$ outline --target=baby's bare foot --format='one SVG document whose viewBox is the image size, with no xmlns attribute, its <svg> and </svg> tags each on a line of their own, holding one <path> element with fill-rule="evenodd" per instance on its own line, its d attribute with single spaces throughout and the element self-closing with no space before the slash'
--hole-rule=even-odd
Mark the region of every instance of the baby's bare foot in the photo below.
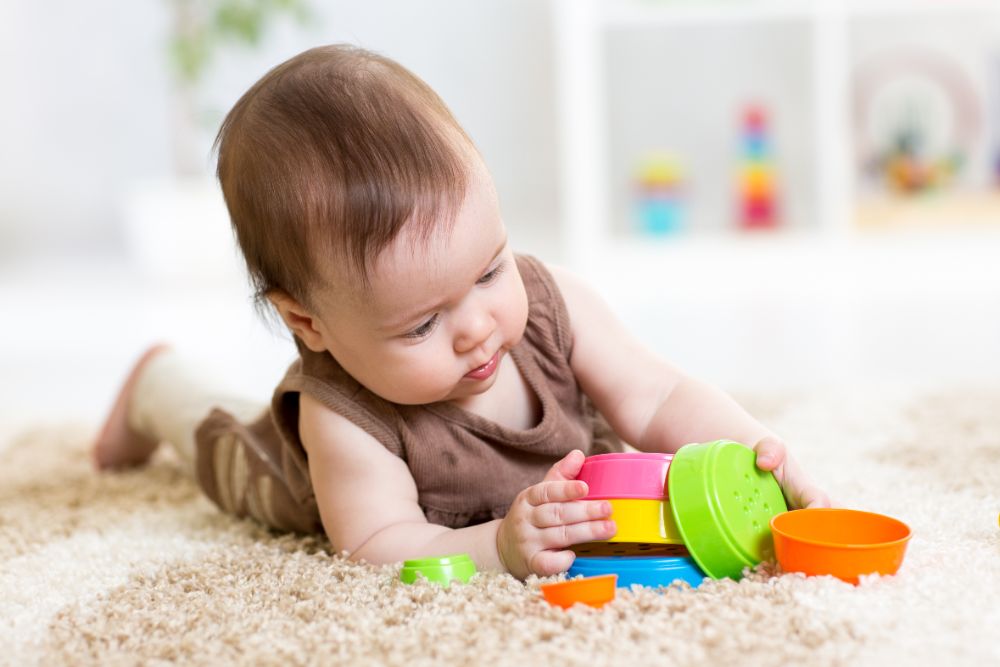
<svg viewBox="0 0 1000 667">
<path fill-rule="evenodd" d="M 128 423 L 128 408 L 136 383 L 144 368 L 153 357 L 170 348 L 164 344 L 157 344 L 145 351 L 135 364 L 128 375 L 93 445 L 92 454 L 95 465 L 98 469 L 124 468 L 140 465 L 146 462 L 155 450 L 159 443 L 133 430 Z"/>
</svg>

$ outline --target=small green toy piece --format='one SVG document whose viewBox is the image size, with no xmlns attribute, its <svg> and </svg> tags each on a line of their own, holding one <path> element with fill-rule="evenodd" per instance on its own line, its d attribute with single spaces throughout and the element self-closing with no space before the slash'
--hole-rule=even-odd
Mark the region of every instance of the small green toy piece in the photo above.
<svg viewBox="0 0 1000 667">
<path fill-rule="evenodd" d="M 721 440 L 706 443 L 686 445 L 676 452 L 670 466 L 667 479 L 671 510 L 685 544 L 694 560 L 708 576 L 718 579 L 728 577 L 739 580 L 744 567 L 752 567 L 773 556 L 773 542 L 769 523 L 772 517 L 786 511 L 787 507 L 780 487 L 772 474 L 756 467 L 756 452 L 743 445 L 729 440 Z"/>
<path fill-rule="evenodd" d="M 447 586 L 454 580 L 465 584 L 477 571 L 475 564 L 469 555 L 463 553 L 448 556 L 410 560 L 405 560 L 399 575 L 399 580 L 406 584 L 412 584 L 417 580 L 418 574 L 424 576 L 428 581 Z"/>
</svg>

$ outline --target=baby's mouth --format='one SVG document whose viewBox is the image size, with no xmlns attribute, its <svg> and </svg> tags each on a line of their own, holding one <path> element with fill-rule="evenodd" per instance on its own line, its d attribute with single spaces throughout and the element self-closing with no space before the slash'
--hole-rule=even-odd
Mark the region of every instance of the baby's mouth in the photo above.
<svg viewBox="0 0 1000 667">
<path fill-rule="evenodd" d="M 469 379 L 478 380 L 483 380 L 489 378 L 495 371 L 497 367 L 499 359 L 499 350 L 483 365 L 474 369 L 466 374 L 464 377 Z"/>
</svg>

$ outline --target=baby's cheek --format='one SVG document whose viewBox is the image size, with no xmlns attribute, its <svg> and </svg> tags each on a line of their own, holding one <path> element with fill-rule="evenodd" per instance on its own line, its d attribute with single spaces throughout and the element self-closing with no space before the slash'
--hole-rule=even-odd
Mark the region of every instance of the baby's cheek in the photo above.
<svg viewBox="0 0 1000 667">
<path fill-rule="evenodd" d="M 444 354 L 439 343 L 414 352 L 399 369 L 399 379 L 401 383 L 415 398 L 417 402 L 430 402 L 440 400 L 442 393 L 447 391 L 454 385 L 456 370 L 453 356 Z"/>
</svg>

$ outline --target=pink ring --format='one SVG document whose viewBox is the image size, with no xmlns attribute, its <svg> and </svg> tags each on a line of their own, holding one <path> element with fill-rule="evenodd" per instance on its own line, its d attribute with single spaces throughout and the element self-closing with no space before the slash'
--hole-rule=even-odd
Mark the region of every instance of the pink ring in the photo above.
<svg viewBox="0 0 1000 667">
<path fill-rule="evenodd" d="M 611 453 L 592 456 L 586 458 L 577 477 L 588 484 L 588 499 L 656 499 L 661 500 L 667 498 L 666 482 L 668 469 L 673 456 L 669 454 L 655 453 Z"/>
</svg>

